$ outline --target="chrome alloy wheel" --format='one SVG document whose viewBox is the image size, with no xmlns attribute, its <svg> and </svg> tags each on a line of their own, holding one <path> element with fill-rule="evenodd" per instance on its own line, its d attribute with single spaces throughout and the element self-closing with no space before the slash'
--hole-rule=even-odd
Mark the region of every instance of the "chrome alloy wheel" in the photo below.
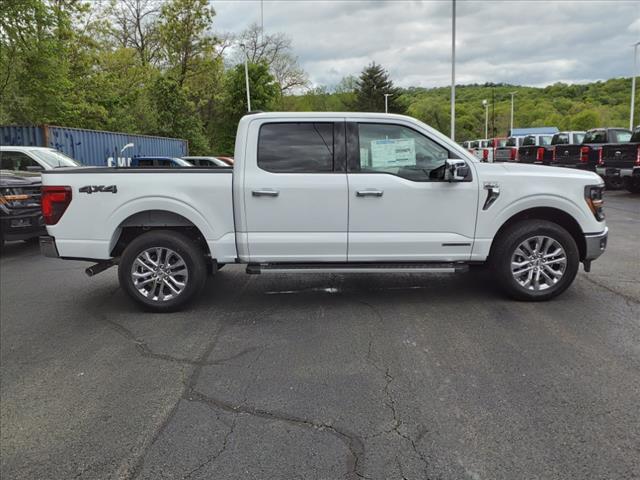
<svg viewBox="0 0 640 480">
<path fill-rule="evenodd" d="M 188 280 L 188 270 L 184 259 L 176 252 L 168 248 L 160 247 L 145 249 L 138 255 L 131 268 L 131 275 L 134 286 L 141 295 L 152 300 L 162 302 L 170 300 L 181 294 L 186 287 Z"/>
<path fill-rule="evenodd" d="M 567 265 L 567 257 L 565 251 L 558 241 L 546 236 L 536 236 L 524 240 L 515 250 L 511 259 L 511 272 L 513 277 L 520 286 L 528 290 L 541 291 L 549 289 L 559 282 L 564 275 Z"/>
</svg>

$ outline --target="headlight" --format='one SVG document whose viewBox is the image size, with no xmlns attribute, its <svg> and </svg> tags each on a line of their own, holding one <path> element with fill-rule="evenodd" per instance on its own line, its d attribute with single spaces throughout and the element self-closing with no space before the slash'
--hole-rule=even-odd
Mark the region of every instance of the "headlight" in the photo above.
<svg viewBox="0 0 640 480">
<path fill-rule="evenodd" d="M 585 187 L 585 199 L 590 209 L 598 221 L 602 221 L 605 219 L 604 206 L 604 199 L 603 195 L 604 191 L 604 185 L 591 185 Z"/>
</svg>

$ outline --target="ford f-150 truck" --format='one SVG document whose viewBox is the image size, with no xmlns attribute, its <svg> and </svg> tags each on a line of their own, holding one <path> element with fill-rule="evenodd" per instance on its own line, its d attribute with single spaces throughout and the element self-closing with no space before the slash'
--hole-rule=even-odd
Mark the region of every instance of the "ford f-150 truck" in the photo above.
<svg viewBox="0 0 640 480">
<path fill-rule="evenodd" d="M 517 161 L 521 163 L 527 163 L 548 164 L 551 159 L 551 145 L 552 135 L 539 135 L 527 135 L 524 139 L 521 147 L 519 147 L 518 152 Z"/>
<path fill-rule="evenodd" d="M 581 261 L 588 272 L 591 262 L 605 251 L 608 231 L 604 221 L 602 180 L 595 173 L 532 165 L 483 163 L 445 136 L 417 120 L 401 115 L 361 113 L 259 113 L 243 116 L 237 130 L 234 169 L 186 168 L 149 169 L 139 168 L 84 168 L 43 172 L 42 206 L 48 234 L 41 238 L 41 249 L 46 256 L 96 261 L 86 272 L 91 275 L 118 263 L 120 286 L 136 301 L 154 311 L 176 310 L 194 298 L 203 288 L 207 271 L 216 272 L 219 264 L 246 263 L 247 273 L 368 272 L 457 272 L 476 264 L 490 263 L 498 282 L 511 297 L 523 300 L 547 300 L 561 293 L 572 283 Z"/>
<path fill-rule="evenodd" d="M 610 143 L 621 143 L 628 142 L 631 136 L 631 131 L 621 128 L 595 128 L 587 131 L 585 136 L 581 144 L 567 145 L 561 149 L 563 152 L 556 152 L 556 158 L 554 165 L 564 167 L 581 169 L 595 172 L 601 153 L 602 145 Z"/>
<path fill-rule="evenodd" d="M 597 167 L 597 171 L 605 180 L 607 184 L 621 184 L 624 188 L 633 193 L 640 193 L 640 127 L 636 127 L 632 136 L 629 142 L 616 144 L 607 144 L 602 147 L 602 153 Z"/>
</svg>

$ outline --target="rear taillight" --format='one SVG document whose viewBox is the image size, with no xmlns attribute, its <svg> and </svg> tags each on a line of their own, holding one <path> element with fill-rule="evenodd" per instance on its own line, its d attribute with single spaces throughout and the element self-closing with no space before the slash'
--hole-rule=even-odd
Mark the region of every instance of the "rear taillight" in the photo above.
<svg viewBox="0 0 640 480">
<path fill-rule="evenodd" d="M 588 163 L 589 159 L 589 155 L 590 147 L 586 146 L 584 146 L 580 148 L 580 162 L 584 163 Z"/>
<path fill-rule="evenodd" d="M 536 161 L 541 162 L 544 160 L 544 156 L 545 150 L 543 147 L 539 147 L 536 152 Z"/>
<path fill-rule="evenodd" d="M 517 157 L 517 149 L 513 148 L 510 151 L 510 160 L 512 161 L 516 161 Z"/>
<path fill-rule="evenodd" d="M 557 155 L 556 151 L 557 147 L 554 146 L 552 149 L 552 162 L 556 162 Z"/>
<path fill-rule="evenodd" d="M 603 156 L 603 150 L 601 147 L 598 152 L 598 165 L 604 165 Z"/>
<path fill-rule="evenodd" d="M 640 166 L 640 145 L 638 145 L 637 150 L 637 152 L 635 164 L 636 166 Z"/>
<path fill-rule="evenodd" d="M 487 148 L 486 147 L 483 151 L 482 158 L 484 161 L 488 161 L 489 153 L 489 149 Z"/>
<path fill-rule="evenodd" d="M 71 201 L 72 197 L 72 191 L 70 186 L 43 186 L 42 188 L 41 207 L 44 220 L 47 225 L 55 225 L 61 218 Z"/>
</svg>

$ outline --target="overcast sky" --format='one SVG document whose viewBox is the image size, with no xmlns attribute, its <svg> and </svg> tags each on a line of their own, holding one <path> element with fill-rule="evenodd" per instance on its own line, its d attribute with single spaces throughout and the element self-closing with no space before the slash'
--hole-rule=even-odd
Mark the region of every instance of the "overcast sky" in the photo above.
<svg viewBox="0 0 640 480">
<path fill-rule="evenodd" d="M 573 83 L 631 75 L 633 67 L 633 43 L 640 41 L 640 0 L 576 1 L 505 1 L 457 0 L 456 80 L 457 84 L 499 82 L 538 86 L 551 84 L 559 81 Z M 264 28 L 267 33 L 283 32 L 291 37 L 295 52 L 313 84 L 333 86 L 345 75 L 357 75 L 365 65 L 375 60 L 389 70 L 395 83 L 401 86 L 443 86 L 450 83 L 451 33 L 451 0 L 417 1 L 410 0 L 370 1 L 333 0 L 329 1 L 303 0 L 276 1 L 264 0 Z M 260 0 L 212 0 L 217 15 L 214 21 L 217 31 L 240 32 L 253 22 L 260 22 Z"/>
</svg>

